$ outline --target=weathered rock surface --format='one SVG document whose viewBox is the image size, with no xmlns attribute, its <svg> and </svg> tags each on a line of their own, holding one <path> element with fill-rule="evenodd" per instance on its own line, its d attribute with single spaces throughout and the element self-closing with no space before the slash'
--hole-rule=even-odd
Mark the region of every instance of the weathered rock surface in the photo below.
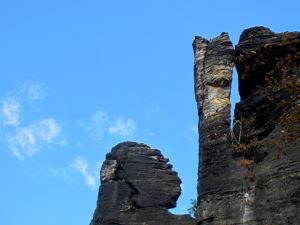
<svg viewBox="0 0 300 225">
<path fill-rule="evenodd" d="M 188 215 L 174 215 L 167 211 L 168 209 L 176 207 L 176 202 L 181 192 L 180 185 L 181 181 L 176 172 L 172 170 L 172 165 L 168 164 L 168 159 L 164 158 L 159 150 L 153 149 L 146 145 L 133 142 L 124 142 L 114 147 L 111 152 L 107 155 L 102 167 L 100 176 L 101 180 L 97 205 L 91 225 L 157 225 L 169 224 L 176 225 L 191 225 L 195 224 L 194 220 Z"/>
<path fill-rule="evenodd" d="M 239 42 L 236 48 L 236 66 L 239 76 L 239 90 L 242 101 L 236 106 L 235 119 L 242 120 L 243 134 L 241 137 L 242 141 L 248 142 L 254 138 L 262 139 L 272 131 L 278 123 L 278 119 L 282 116 L 284 111 L 288 112 L 290 108 L 295 107 L 296 101 L 300 99 L 299 87 L 299 78 L 300 68 L 299 64 L 300 58 L 300 32 L 273 33 L 270 29 L 263 27 L 256 27 L 245 30 L 242 34 Z"/>
<path fill-rule="evenodd" d="M 180 180 L 159 150 L 153 149 L 146 145 L 133 142 L 125 142 L 115 146 L 107 156 L 101 170 L 101 182 L 97 205 L 91 225 L 190 225 L 194 224 L 213 225 L 298 225 L 300 220 L 300 52 L 300 32 L 275 33 L 264 27 L 256 27 L 244 30 L 234 51 L 227 33 L 223 33 L 218 37 L 209 41 L 201 37 L 196 37 L 193 45 L 195 57 L 194 75 L 195 91 L 199 117 L 199 154 L 197 223 L 188 215 L 173 215 L 167 210 L 176 206 L 176 202 L 180 194 Z M 233 67 L 235 63 L 238 73 L 241 101 L 236 105 L 233 128 L 230 128 L 230 93 Z"/>
<path fill-rule="evenodd" d="M 250 198 L 244 208 L 247 212 L 243 218 L 244 224 L 299 224 L 300 218 L 300 113 L 300 32 L 274 33 L 266 27 L 254 27 L 244 31 L 236 48 L 236 65 L 239 77 L 239 89 L 242 101 L 236 105 L 235 116 L 235 136 L 239 141 L 235 143 L 234 154 L 237 160 L 248 162 L 248 166 L 245 178 L 252 181 L 247 187 Z"/>
<path fill-rule="evenodd" d="M 300 218 L 300 86 L 300 32 L 275 33 L 264 27 L 255 27 L 245 30 L 242 34 L 234 52 L 227 34 L 223 34 L 210 42 L 203 38 L 197 37 L 194 42 L 195 60 L 195 92 L 199 115 L 199 137 L 200 153 L 198 191 L 198 224 L 233 225 L 241 224 L 256 225 L 299 224 Z M 221 96 L 229 99 L 229 85 L 220 85 L 221 82 L 209 82 L 213 80 L 231 80 L 231 71 L 234 60 L 238 73 L 241 102 L 236 105 L 233 133 L 231 140 L 227 137 L 230 131 L 229 116 L 225 102 L 216 100 Z"/>
<path fill-rule="evenodd" d="M 242 184 L 240 178 L 241 171 L 235 168 L 238 166 L 232 161 L 232 155 L 230 137 L 230 93 L 232 76 L 232 72 L 234 64 L 234 50 L 227 33 L 222 33 L 219 37 L 215 38 L 210 41 L 197 36 L 193 44 L 195 57 L 194 77 L 195 81 L 195 91 L 199 117 L 199 155 L 198 188 L 198 218 L 201 224 L 229 224 L 240 216 L 240 204 Z"/>
</svg>

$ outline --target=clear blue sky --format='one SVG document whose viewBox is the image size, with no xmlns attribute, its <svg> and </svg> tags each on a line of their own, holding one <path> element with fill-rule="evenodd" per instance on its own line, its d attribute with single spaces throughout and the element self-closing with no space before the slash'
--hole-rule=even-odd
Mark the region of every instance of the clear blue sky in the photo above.
<svg viewBox="0 0 300 225">
<path fill-rule="evenodd" d="M 107 152 L 120 141 L 131 140 L 144 143 L 160 149 L 164 155 L 168 157 L 183 181 L 183 193 L 174 212 L 185 214 L 191 199 L 196 197 L 197 168 L 198 158 L 197 113 L 193 90 L 193 59 L 192 42 L 195 34 L 211 38 L 224 31 L 228 32 L 235 45 L 242 30 L 255 25 L 265 25 L 277 32 L 300 30 L 299 1 L 253 0 L 249 1 L 153 0 L 84 0 L 47 0 L 7 1 L 1 0 L 0 5 L 0 148 L 0 180 L 0 224 L 11 225 L 78 225 L 89 224 L 96 204 L 99 181 L 99 168 Z M 234 85 L 233 102 L 238 100 L 235 81 Z"/>
</svg>

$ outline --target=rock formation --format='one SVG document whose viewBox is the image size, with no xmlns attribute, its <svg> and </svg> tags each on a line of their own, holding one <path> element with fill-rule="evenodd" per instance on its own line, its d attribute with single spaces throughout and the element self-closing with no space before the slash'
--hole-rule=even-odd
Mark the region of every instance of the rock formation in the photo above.
<svg viewBox="0 0 300 225">
<path fill-rule="evenodd" d="M 176 201 L 180 194 L 180 180 L 159 150 L 153 149 L 146 145 L 133 142 L 125 142 L 115 146 L 107 156 L 101 170 L 101 182 L 96 210 L 90 225 L 240 225 L 298 225 L 300 220 L 300 57 L 300 32 L 275 33 L 264 27 L 253 27 L 242 32 L 238 45 L 234 49 L 227 33 L 223 33 L 218 37 L 209 41 L 201 37 L 196 37 L 193 44 L 195 59 L 194 74 L 196 99 L 199 118 L 199 159 L 198 182 L 198 205 L 196 221 L 188 215 L 173 215 L 167 210 L 176 206 Z M 238 71 L 240 101 L 236 106 L 232 129 L 230 125 L 230 95 L 233 65 Z"/>
<path fill-rule="evenodd" d="M 126 142 L 116 145 L 107 156 L 100 173 L 101 181 L 97 205 L 91 225 L 160 225 L 164 224 L 181 225 L 195 225 L 194 220 L 188 215 L 174 215 L 167 211 L 168 209 L 176 207 L 176 202 L 181 192 L 180 185 L 181 181 L 177 175 L 172 169 L 172 165 L 168 164 L 168 159 L 164 158 L 159 150 L 153 149 L 146 145 L 133 142 Z"/>
<path fill-rule="evenodd" d="M 202 222 L 217 224 L 216 221 L 230 220 L 236 218 L 239 207 L 237 199 L 240 192 L 240 182 L 236 175 L 235 171 L 238 171 L 232 163 L 232 153 L 230 147 L 230 92 L 231 88 L 232 72 L 234 65 L 234 50 L 227 33 L 222 33 L 220 36 L 209 41 L 197 36 L 193 44 L 195 57 L 194 79 L 195 81 L 195 92 L 199 115 L 199 161 L 198 184 L 198 215 Z M 235 211 L 228 209 L 228 202 L 236 203 L 234 207 L 238 209 Z"/>
<path fill-rule="evenodd" d="M 264 27 L 256 27 L 244 30 L 234 51 L 227 35 L 223 33 L 218 37 L 210 41 L 197 36 L 194 42 L 195 62 L 195 92 L 199 115 L 199 152 L 198 209 L 198 224 L 224 225 L 231 224 L 256 224 L 260 225 L 271 224 L 298 224 L 300 220 L 300 154 L 299 150 L 300 142 L 300 103 L 299 99 L 300 95 L 300 33 L 296 32 L 276 34 Z M 233 133 L 229 139 L 230 128 L 228 106 L 230 91 L 231 72 L 234 60 L 238 73 L 241 102 L 236 105 Z"/>
<path fill-rule="evenodd" d="M 300 218 L 300 130 L 300 32 L 275 33 L 264 27 L 256 27 L 245 30 L 242 34 L 236 49 L 236 66 L 239 77 L 239 90 L 242 101 L 236 105 L 235 114 L 235 138 L 234 151 L 235 159 L 241 163 L 246 169 L 244 179 L 248 181 L 247 188 L 248 199 L 244 207 L 243 221 L 249 224 L 299 224 Z"/>
</svg>

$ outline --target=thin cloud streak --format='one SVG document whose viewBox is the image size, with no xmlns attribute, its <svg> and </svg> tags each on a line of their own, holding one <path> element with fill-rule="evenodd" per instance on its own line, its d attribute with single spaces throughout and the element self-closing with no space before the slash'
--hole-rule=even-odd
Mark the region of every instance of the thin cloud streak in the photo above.
<svg viewBox="0 0 300 225">
<path fill-rule="evenodd" d="M 90 174 L 90 172 L 88 170 L 88 162 L 84 159 L 83 158 L 78 156 L 78 157 L 75 158 L 73 163 L 72 164 L 72 168 L 78 172 L 84 177 L 86 185 L 91 188 L 95 188 L 96 184 L 96 180 L 94 176 Z"/>
<path fill-rule="evenodd" d="M 100 110 L 99 110 L 93 114 L 91 118 L 87 120 L 83 120 L 79 121 L 79 125 L 87 132 L 89 133 L 91 137 L 101 142 L 105 133 L 106 129 L 109 125 L 109 120 L 107 115 L 104 111 Z"/>
<path fill-rule="evenodd" d="M 135 122 L 131 119 L 124 119 L 120 117 L 116 119 L 112 119 L 108 116 L 106 112 L 101 110 L 97 110 L 92 116 L 89 120 L 81 120 L 79 123 L 80 126 L 89 133 L 91 137 L 101 142 L 106 135 L 114 136 L 118 138 L 129 138 L 133 137 L 136 131 L 136 126 Z"/>
<path fill-rule="evenodd" d="M 43 89 L 43 84 L 42 84 L 39 82 L 36 82 L 29 84 L 27 88 L 26 88 L 29 99 L 34 100 L 38 100 L 44 98 L 45 94 L 44 90 Z"/>
<path fill-rule="evenodd" d="M 42 149 L 49 147 L 61 133 L 61 128 L 58 122 L 54 118 L 50 117 L 27 123 L 25 126 L 21 123 L 25 118 L 21 119 L 20 109 L 22 106 L 22 112 L 26 107 L 27 100 L 34 101 L 42 98 L 46 95 L 40 82 L 32 82 L 26 83 L 26 82 L 19 85 L 14 89 L 6 94 L 6 97 L 2 98 L 2 102 L 0 114 L 0 122 L 2 126 L 2 135 L 7 146 L 11 153 L 20 160 L 24 160 L 26 156 L 31 157 L 33 156 Z"/>
<path fill-rule="evenodd" d="M 130 119 L 126 120 L 126 121 L 121 118 L 117 118 L 119 119 L 116 119 L 114 124 L 109 127 L 109 133 L 113 135 L 119 135 L 123 137 L 131 137 L 134 135 L 136 128 L 135 123 Z"/>
<path fill-rule="evenodd" d="M 26 127 L 17 127 L 14 133 L 7 137 L 7 142 L 10 150 L 14 156 L 21 160 L 24 160 L 25 155 L 29 157 L 33 156 L 41 149 L 46 147 L 54 141 L 59 135 L 61 131 L 60 125 L 56 121 L 55 119 L 51 118 L 46 118 L 48 119 L 43 119 L 35 123 L 33 123 Z"/>
<path fill-rule="evenodd" d="M 17 126 L 19 123 L 19 117 L 20 105 L 18 101 L 13 99 L 8 99 L 10 100 L 5 100 L 2 102 L 1 113 L 3 115 L 1 115 L 3 122 L 1 123 L 5 126 Z"/>
<path fill-rule="evenodd" d="M 40 121 L 39 122 L 37 128 L 39 133 L 42 140 L 48 143 L 52 143 L 54 139 L 55 138 L 57 137 L 61 130 L 60 125 L 52 118 L 48 118 Z"/>
</svg>

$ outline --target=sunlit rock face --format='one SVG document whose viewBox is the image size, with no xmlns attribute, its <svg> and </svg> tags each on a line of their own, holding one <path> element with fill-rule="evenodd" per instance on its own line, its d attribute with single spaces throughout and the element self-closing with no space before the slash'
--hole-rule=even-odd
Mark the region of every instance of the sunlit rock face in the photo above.
<svg viewBox="0 0 300 225">
<path fill-rule="evenodd" d="M 172 165 L 168 163 L 168 159 L 164 157 L 158 149 L 151 149 L 148 145 L 131 142 L 124 142 L 114 147 L 111 152 L 107 155 L 100 172 L 101 182 L 97 205 L 91 225 L 117 225 L 160 225 L 164 224 L 185 225 L 191 225 L 195 224 L 194 220 L 188 215 L 174 215 L 167 211 L 168 209 L 176 207 L 176 202 L 181 192 L 180 185 L 181 181 L 176 172 L 172 170 Z"/>
<path fill-rule="evenodd" d="M 193 46 L 195 58 L 194 67 L 195 93 L 199 118 L 199 159 L 198 182 L 198 205 L 196 221 L 188 215 L 174 215 L 167 211 L 175 206 L 180 193 L 180 180 L 176 173 L 161 152 L 146 145 L 133 142 L 125 142 L 115 146 L 107 156 L 100 173 L 101 182 L 96 210 L 90 225 L 196 225 L 298 225 L 300 220 L 300 75 L 300 32 L 275 33 L 264 27 L 253 27 L 242 32 L 238 45 L 234 49 L 227 33 L 223 33 L 219 36 L 211 40 L 196 36 Z M 232 130 L 230 126 L 230 95 L 233 65 L 237 67 L 241 100 L 236 106 Z"/>
<path fill-rule="evenodd" d="M 242 33 L 238 44 L 234 51 L 228 36 L 224 33 L 210 41 L 197 36 L 194 42 L 195 62 L 195 92 L 199 117 L 199 168 L 198 191 L 198 224 L 207 225 L 236 225 L 240 224 L 255 225 L 264 225 L 299 224 L 300 218 L 300 86 L 300 32 L 275 33 L 264 27 L 255 27 L 246 30 Z M 230 83 L 233 63 L 235 63 L 238 73 L 241 102 L 236 105 L 232 133 L 230 138 L 229 114 L 225 99 L 229 101 Z"/>
<path fill-rule="evenodd" d="M 221 35 L 209 41 L 201 37 L 196 37 L 193 44 L 195 59 L 194 72 L 195 88 L 195 92 L 198 109 L 199 121 L 199 150 L 198 193 L 198 219 L 201 224 L 230 224 L 235 222 L 236 218 L 240 217 L 240 200 L 242 197 L 241 182 L 240 178 L 241 174 L 232 159 L 230 136 L 230 92 L 231 88 L 232 72 L 234 65 L 234 49 L 227 33 L 222 33 Z"/>
<path fill-rule="evenodd" d="M 232 76 L 232 72 L 234 64 L 234 49 L 227 33 L 223 33 L 219 36 L 209 41 L 201 37 L 196 37 L 193 45 L 195 57 L 195 71 L 194 75 L 195 83 L 195 92 L 198 109 L 201 113 L 201 119 L 205 120 L 205 121 L 214 119 L 215 116 L 219 117 L 221 111 L 225 113 L 225 118 L 230 111 L 230 96 Z"/>
</svg>

